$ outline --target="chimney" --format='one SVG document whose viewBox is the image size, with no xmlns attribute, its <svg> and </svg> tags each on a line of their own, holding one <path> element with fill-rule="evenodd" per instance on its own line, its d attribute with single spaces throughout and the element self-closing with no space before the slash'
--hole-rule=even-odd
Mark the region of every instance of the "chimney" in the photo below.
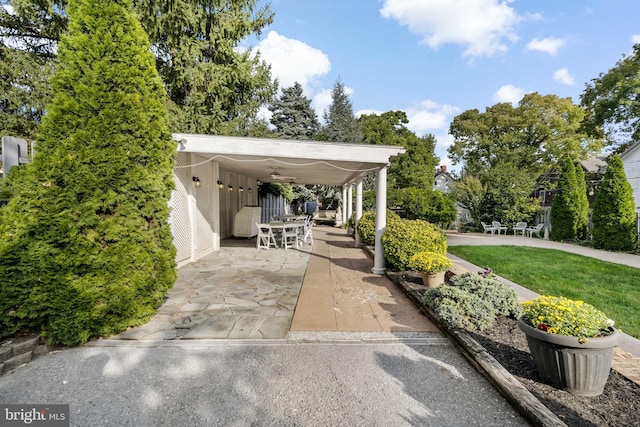
<svg viewBox="0 0 640 427">
<path fill-rule="evenodd" d="M 447 171 L 447 166 L 445 165 L 441 165 L 441 167 L 440 168 L 442 173 L 446 173 Z"/>
</svg>

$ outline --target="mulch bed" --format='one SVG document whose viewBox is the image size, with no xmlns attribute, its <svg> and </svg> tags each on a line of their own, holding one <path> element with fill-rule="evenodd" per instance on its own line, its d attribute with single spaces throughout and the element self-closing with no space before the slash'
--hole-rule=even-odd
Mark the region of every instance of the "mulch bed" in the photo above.
<svg viewBox="0 0 640 427">
<path fill-rule="evenodd" d="M 525 335 L 518 327 L 516 319 L 498 318 L 491 329 L 484 331 L 466 331 L 469 335 L 479 343 L 512 375 L 544 405 L 559 418 L 569 426 L 589 427 L 594 426 L 640 426 L 640 386 L 612 369 L 603 394 L 596 397 L 586 397 L 576 396 L 547 384 L 539 377 L 532 360 Z M 415 285 L 423 285 L 420 276 L 414 272 L 399 272 L 396 277 Z"/>
<path fill-rule="evenodd" d="M 518 328 L 516 319 L 499 318 L 491 329 L 480 332 L 467 332 L 475 339 L 506 369 L 548 408 L 569 426 L 640 426 L 640 387 L 622 375 L 612 370 L 603 394 L 596 397 L 579 397 L 545 384 L 538 375 L 530 355 L 525 335 Z"/>
</svg>

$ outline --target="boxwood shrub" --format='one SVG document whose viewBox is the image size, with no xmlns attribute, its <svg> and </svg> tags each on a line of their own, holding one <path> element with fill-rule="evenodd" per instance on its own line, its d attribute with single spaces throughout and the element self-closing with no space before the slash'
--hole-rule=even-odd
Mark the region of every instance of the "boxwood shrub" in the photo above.
<svg viewBox="0 0 640 427">
<path fill-rule="evenodd" d="M 357 231 L 363 244 L 371 246 L 375 244 L 375 231 L 376 211 L 365 211 L 358 222 Z M 395 221 L 400 220 L 400 217 L 395 213 L 393 211 L 387 210 L 387 214 L 386 219 L 387 225 Z"/>
<path fill-rule="evenodd" d="M 409 260 L 411 256 L 419 252 L 427 251 L 445 254 L 447 250 L 446 238 L 443 231 L 438 228 L 434 225 L 422 220 L 416 220 L 400 219 L 396 221 L 388 222 L 386 229 L 381 238 L 385 258 L 392 268 L 403 271 L 411 268 Z"/>
</svg>

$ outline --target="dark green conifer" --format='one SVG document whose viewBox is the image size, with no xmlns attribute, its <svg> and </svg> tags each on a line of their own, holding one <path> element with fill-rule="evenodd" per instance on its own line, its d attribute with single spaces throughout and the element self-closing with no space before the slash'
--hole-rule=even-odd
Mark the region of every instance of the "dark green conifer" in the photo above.
<svg viewBox="0 0 640 427">
<path fill-rule="evenodd" d="M 587 196 L 587 189 L 584 171 L 580 163 L 575 163 L 576 181 L 577 184 L 576 189 L 575 199 L 576 207 L 576 230 L 577 238 L 581 240 L 589 240 L 589 202 Z"/>
<path fill-rule="evenodd" d="M 550 239 L 558 241 L 565 241 L 575 239 L 577 234 L 577 210 L 575 198 L 577 193 L 577 184 L 575 167 L 571 159 L 565 158 L 562 163 L 562 169 L 560 174 L 556 192 L 552 204 L 550 220 L 551 224 Z"/>
<path fill-rule="evenodd" d="M 67 9 L 70 21 L 69 32 L 59 44 L 59 64 L 52 82 L 54 96 L 38 133 L 36 155 L 32 164 L 18 169 L 10 178 L 16 194 L 0 212 L 0 336 L 7 336 L 21 329 L 41 331 L 51 343 L 73 345 L 98 337 L 120 332 L 129 326 L 141 324 L 150 318 L 175 280 L 175 251 L 168 222 L 175 148 L 169 130 L 164 100 L 165 92 L 156 70 L 148 39 L 132 11 L 132 0 L 71 0 Z"/>
<path fill-rule="evenodd" d="M 287 139 L 306 140 L 313 139 L 320 127 L 315 111 L 311 107 L 311 101 L 302 94 L 303 92 L 302 86 L 297 82 L 291 87 L 283 89 L 280 98 L 273 101 L 269 107 L 272 114 L 270 121 L 276 128 L 276 132 L 279 137 Z"/>
<path fill-rule="evenodd" d="M 626 177 L 622 162 L 618 154 L 614 154 L 609 160 L 607 170 L 603 178 L 602 184 L 596 196 L 593 211 L 593 246 L 598 249 L 602 249 L 614 251 L 631 251 L 637 246 L 637 232 L 635 206 L 632 188 Z"/>
</svg>

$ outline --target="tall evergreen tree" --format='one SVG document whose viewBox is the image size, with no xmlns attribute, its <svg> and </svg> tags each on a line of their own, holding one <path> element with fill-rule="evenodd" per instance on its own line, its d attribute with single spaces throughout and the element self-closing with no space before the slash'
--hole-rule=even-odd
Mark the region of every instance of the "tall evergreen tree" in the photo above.
<svg viewBox="0 0 640 427">
<path fill-rule="evenodd" d="M 297 81 L 292 87 L 284 88 L 280 97 L 272 102 L 268 109 L 273 113 L 270 121 L 276 128 L 276 133 L 281 137 L 287 139 L 307 140 L 312 139 L 317 133 L 320 126 L 315 112 L 311 107 L 311 102 L 307 97 L 303 96 L 303 88 Z"/>
<path fill-rule="evenodd" d="M 6 206 L 0 208 L 0 333 L 5 336 L 24 328 L 43 332 L 51 342 L 69 345 L 81 343 L 91 338 L 119 332 L 132 325 L 139 325 L 150 318 L 175 280 L 175 251 L 168 222 L 169 215 L 168 202 L 173 185 L 172 173 L 175 144 L 170 135 L 162 82 L 158 76 L 147 36 L 131 10 L 131 0 L 71 0 L 68 9 L 70 19 L 69 34 L 62 38 L 58 48 L 59 64 L 51 85 L 55 94 L 39 129 L 36 154 L 32 164 L 14 169 L 8 178 L 17 190 Z"/>
<path fill-rule="evenodd" d="M 589 203 L 587 195 L 587 189 L 584 171 L 580 163 L 575 163 L 575 172 L 577 185 L 576 188 L 576 194 L 574 198 L 576 205 L 576 228 L 577 238 L 581 240 L 585 240 L 589 239 Z"/>
<path fill-rule="evenodd" d="M 265 130 L 255 122 L 258 109 L 274 96 L 277 85 L 272 81 L 270 68 L 252 49 L 239 49 L 240 45 L 247 37 L 258 34 L 273 21 L 273 14 L 268 5 L 259 8 L 257 0 L 135 0 L 134 6 L 143 26 L 150 38 L 156 58 L 156 64 L 167 91 L 171 126 L 172 131 L 218 134 L 247 134 Z M 19 41 L 20 49 L 37 55 L 41 61 L 55 59 L 57 42 L 67 26 L 67 0 L 13 0 L 15 14 L 10 14 L 0 7 L 0 43 L 6 44 L 7 40 Z M 43 79 L 43 73 L 27 75 L 26 71 L 20 70 L 24 79 Z M 32 103 L 39 98 L 32 97 Z"/>
<path fill-rule="evenodd" d="M 327 110 L 324 111 L 323 117 L 325 121 L 325 125 L 322 132 L 324 137 L 327 141 L 354 143 L 360 143 L 362 138 L 357 120 L 354 115 L 351 101 L 342 82 L 338 79 L 334 85 L 332 92 L 332 102 Z"/>
<path fill-rule="evenodd" d="M 565 158 L 562 163 L 562 167 L 557 187 L 557 191 L 554 197 L 552 204 L 550 218 L 551 226 L 550 239 L 558 241 L 566 241 L 575 239 L 577 235 L 577 229 L 578 219 L 576 197 L 578 190 L 578 186 L 576 178 L 576 170 L 574 165 L 570 158 Z"/>
<path fill-rule="evenodd" d="M 631 251 L 637 246 L 637 232 L 635 206 L 632 189 L 627 179 L 621 159 L 615 153 L 609 160 L 607 170 L 603 178 L 602 184 L 596 196 L 593 211 L 593 246 L 598 249 L 617 251 Z"/>
</svg>

